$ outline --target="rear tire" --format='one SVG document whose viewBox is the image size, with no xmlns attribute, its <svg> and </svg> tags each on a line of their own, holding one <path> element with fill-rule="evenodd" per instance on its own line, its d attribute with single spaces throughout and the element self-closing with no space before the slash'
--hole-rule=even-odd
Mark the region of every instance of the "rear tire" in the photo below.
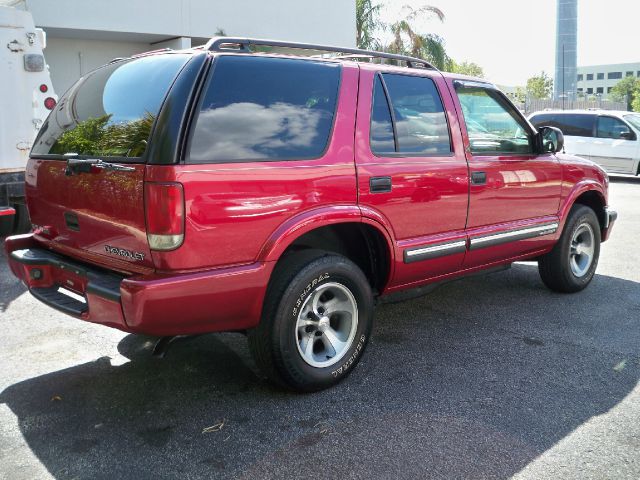
<svg viewBox="0 0 640 480">
<path fill-rule="evenodd" d="M 569 214 L 562 234 L 552 251 L 540 257 L 538 263 L 540 276 L 545 285 L 552 290 L 564 293 L 572 293 L 580 291 L 587 287 L 593 278 L 599 259 L 601 237 L 600 226 L 596 215 L 592 209 L 584 205 L 576 204 L 572 208 Z"/>
<path fill-rule="evenodd" d="M 309 250 L 294 254 L 278 264 L 267 291 L 260 324 L 249 333 L 249 346 L 256 363 L 271 381 L 288 388 L 303 392 L 317 391 L 335 385 L 351 372 L 361 357 L 369 339 L 373 320 L 373 298 L 370 285 L 362 271 L 352 262 L 345 257 L 316 250 Z"/>
</svg>

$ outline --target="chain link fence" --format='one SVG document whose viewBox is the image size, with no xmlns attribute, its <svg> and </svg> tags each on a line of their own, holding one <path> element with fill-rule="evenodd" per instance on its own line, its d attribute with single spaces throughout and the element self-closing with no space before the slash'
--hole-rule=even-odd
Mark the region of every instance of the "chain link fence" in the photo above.
<svg viewBox="0 0 640 480">
<path fill-rule="evenodd" d="M 539 111 L 547 109 L 567 110 L 580 109 L 624 110 L 627 111 L 627 102 L 616 102 L 607 100 L 597 99 L 592 100 L 584 99 L 571 100 L 565 99 L 554 100 L 550 99 L 528 99 L 523 103 L 516 104 L 519 109 L 527 115 Z"/>
</svg>

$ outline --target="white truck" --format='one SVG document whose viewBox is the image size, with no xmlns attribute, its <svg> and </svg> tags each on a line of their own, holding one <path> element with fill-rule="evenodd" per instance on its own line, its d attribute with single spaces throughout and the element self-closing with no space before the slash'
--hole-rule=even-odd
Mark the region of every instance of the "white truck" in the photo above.
<svg viewBox="0 0 640 480">
<path fill-rule="evenodd" d="M 24 175 L 27 159 L 34 139 L 40 127 L 57 101 L 43 53 L 46 43 L 46 37 L 44 31 L 35 27 L 33 19 L 29 12 L 11 7 L 0 6 L 0 236 L 15 232 L 25 231 L 31 228 L 24 200 Z"/>
</svg>

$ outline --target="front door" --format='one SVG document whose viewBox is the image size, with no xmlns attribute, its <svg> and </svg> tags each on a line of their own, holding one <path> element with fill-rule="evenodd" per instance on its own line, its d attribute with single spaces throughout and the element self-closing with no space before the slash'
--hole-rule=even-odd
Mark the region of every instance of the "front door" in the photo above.
<svg viewBox="0 0 640 480">
<path fill-rule="evenodd" d="M 611 116 L 601 115 L 597 117 L 596 131 L 596 135 L 592 143 L 590 156 L 593 161 L 601 165 L 609 172 L 631 174 L 636 174 L 635 167 L 636 161 L 639 151 L 639 142 L 636 134 L 627 124 L 620 119 Z"/>
<path fill-rule="evenodd" d="M 466 134 L 465 142 L 471 180 L 467 230 L 470 250 L 465 259 L 465 267 L 484 265 L 510 258 L 545 247 L 553 240 L 553 235 L 558 227 L 558 213 L 561 183 L 561 167 L 554 153 L 537 153 L 534 131 L 520 113 L 502 93 L 490 85 L 477 82 L 454 81 L 452 85 L 455 89 L 458 106 L 464 117 Z"/>
<path fill-rule="evenodd" d="M 464 259 L 466 242 L 465 229 L 468 200 L 468 172 L 460 131 L 451 96 L 441 74 L 432 71 L 408 69 L 380 72 L 366 65 L 361 65 L 356 142 L 356 156 L 359 203 L 364 215 L 385 223 L 395 240 L 395 273 L 390 286 L 413 284 L 461 268 Z"/>
</svg>

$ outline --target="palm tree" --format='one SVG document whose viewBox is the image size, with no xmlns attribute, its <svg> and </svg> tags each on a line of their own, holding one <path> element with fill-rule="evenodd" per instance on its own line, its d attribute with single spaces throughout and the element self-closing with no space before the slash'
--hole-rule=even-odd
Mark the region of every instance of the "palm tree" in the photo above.
<svg viewBox="0 0 640 480">
<path fill-rule="evenodd" d="M 370 50 L 380 49 L 381 45 L 380 41 L 373 35 L 376 30 L 384 30 L 386 26 L 379 18 L 380 11 L 383 4 L 374 4 L 372 0 L 356 0 L 356 16 L 357 44 L 358 48 Z"/>
<path fill-rule="evenodd" d="M 444 13 L 436 7 L 426 5 L 417 9 L 405 5 L 404 9 L 408 9 L 409 13 L 401 20 L 392 24 L 390 28 L 394 36 L 393 42 L 386 49 L 392 53 L 404 54 L 427 59 L 439 69 L 445 69 L 449 62 L 449 58 L 446 53 L 442 37 L 432 34 L 421 34 L 417 33 L 411 23 L 419 16 L 424 15 L 435 15 L 440 21 L 444 21 Z"/>
</svg>

